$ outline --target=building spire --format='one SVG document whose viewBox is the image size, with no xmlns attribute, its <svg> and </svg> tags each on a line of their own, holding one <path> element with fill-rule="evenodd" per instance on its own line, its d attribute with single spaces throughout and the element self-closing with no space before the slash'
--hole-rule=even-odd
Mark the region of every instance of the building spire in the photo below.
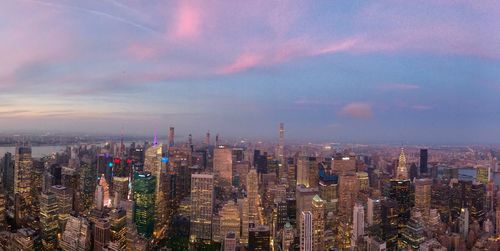
<svg viewBox="0 0 500 251">
<path fill-rule="evenodd" d="M 154 146 L 158 145 L 157 136 L 157 131 L 155 128 L 154 135 L 153 144 Z"/>
<path fill-rule="evenodd" d="M 404 152 L 404 148 L 401 148 L 401 152 L 400 152 L 398 164 L 396 176 L 397 179 L 408 179 L 408 172 L 406 164 L 406 157 Z"/>
</svg>

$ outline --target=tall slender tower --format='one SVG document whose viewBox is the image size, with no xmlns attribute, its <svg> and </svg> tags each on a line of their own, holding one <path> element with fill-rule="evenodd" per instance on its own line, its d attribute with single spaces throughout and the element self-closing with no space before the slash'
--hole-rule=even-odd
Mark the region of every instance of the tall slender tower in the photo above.
<svg viewBox="0 0 500 251">
<path fill-rule="evenodd" d="M 205 143 L 207 146 L 210 145 L 210 134 L 209 130 L 206 134 Z"/>
<path fill-rule="evenodd" d="M 174 135 L 175 137 L 174 131 L 174 127 L 170 127 L 169 130 L 168 142 L 169 142 L 168 146 L 171 147 L 175 146 L 174 145 Z"/>
<path fill-rule="evenodd" d="M 249 221 L 252 222 L 257 222 L 258 220 L 257 204 L 258 194 L 258 179 L 257 172 L 253 167 L 249 172 L 247 176 L 247 194 L 249 209 L 248 216 L 249 214 Z"/>
<path fill-rule="evenodd" d="M 280 123 L 279 130 L 279 141 L 277 154 L 278 159 L 282 165 L 285 165 L 284 148 L 284 143 L 285 145 L 284 138 L 285 131 L 284 127 L 284 123 Z"/>
<path fill-rule="evenodd" d="M 192 174 L 191 179 L 191 201 L 190 234 L 190 240 L 210 240 L 212 237 L 212 222 L 214 199 L 214 176 L 211 174 Z"/>
<path fill-rule="evenodd" d="M 352 234 L 351 239 L 352 246 L 356 246 L 358 238 L 364 235 L 365 222 L 364 209 L 362 205 L 357 203 L 356 204 L 353 209 L 353 230 Z"/>
<path fill-rule="evenodd" d="M 406 164 L 406 159 L 405 155 L 404 150 L 405 149 L 401 148 L 398 164 L 396 175 L 396 179 L 401 180 L 407 180 L 408 178 L 408 170 Z"/>
<path fill-rule="evenodd" d="M 26 219 L 30 213 L 30 209 L 32 202 L 32 198 L 30 190 L 31 188 L 31 177 L 33 166 L 32 155 L 31 157 L 32 152 L 31 147 L 23 145 L 16 147 L 15 161 L 14 168 L 14 184 L 15 206 L 15 214 L 16 224 L 22 224 Z"/>
</svg>

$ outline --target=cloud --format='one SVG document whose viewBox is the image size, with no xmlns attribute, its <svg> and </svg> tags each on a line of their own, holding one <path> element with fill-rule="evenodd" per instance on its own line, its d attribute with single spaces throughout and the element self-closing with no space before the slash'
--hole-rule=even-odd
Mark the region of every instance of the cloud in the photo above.
<svg viewBox="0 0 500 251">
<path fill-rule="evenodd" d="M 202 31 L 201 25 L 202 21 L 201 12 L 197 5 L 183 1 L 176 11 L 172 29 L 172 38 L 181 40 L 197 38 L 201 35 Z"/>
<path fill-rule="evenodd" d="M 369 119 L 373 117 L 373 113 L 371 104 L 359 102 L 354 102 L 346 105 L 341 109 L 340 114 L 348 117 L 360 119 Z"/>
<path fill-rule="evenodd" d="M 412 84 L 402 83 L 391 83 L 387 84 L 384 84 L 379 86 L 379 89 L 384 90 L 415 90 L 420 89 L 420 86 Z"/>
<path fill-rule="evenodd" d="M 420 105 L 415 105 L 411 106 L 412 109 L 420 111 L 428 110 L 432 109 L 432 106 L 427 105 L 423 105 L 419 104 Z"/>
</svg>

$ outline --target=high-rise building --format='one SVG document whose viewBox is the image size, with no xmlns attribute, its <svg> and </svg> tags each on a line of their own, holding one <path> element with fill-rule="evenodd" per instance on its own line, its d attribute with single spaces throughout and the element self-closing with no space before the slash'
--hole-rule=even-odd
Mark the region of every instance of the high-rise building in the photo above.
<svg viewBox="0 0 500 251">
<path fill-rule="evenodd" d="M 415 182 L 415 209 L 420 211 L 423 216 L 428 216 L 431 205 L 431 196 L 432 180 L 430 179 L 416 179 Z"/>
<path fill-rule="evenodd" d="M 325 250 L 324 246 L 325 228 L 325 202 L 317 195 L 315 195 L 312 200 L 311 212 L 312 216 L 312 239 L 313 251 L 320 251 Z"/>
<path fill-rule="evenodd" d="M 319 179 L 319 166 L 318 159 L 315 157 L 303 156 L 299 156 L 297 160 L 297 185 L 303 185 L 306 187 L 311 187 L 315 188 L 318 187 Z"/>
<path fill-rule="evenodd" d="M 174 140 L 175 135 L 174 132 L 174 127 L 170 127 L 169 130 L 168 141 L 168 145 L 169 147 L 173 147 L 175 145 Z"/>
<path fill-rule="evenodd" d="M 268 226 L 261 225 L 257 225 L 249 230 L 249 239 L 248 250 L 251 251 L 264 251 L 271 250 L 270 247 L 271 234 Z"/>
<path fill-rule="evenodd" d="M 220 235 L 223 239 L 229 232 L 234 233 L 236 240 L 240 240 L 240 214 L 237 205 L 231 200 L 225 204 L 219 213 L 220 217 Z"/>
<path fill-rule="evenodd" d="M 397 205 L 398 221 L 399 230 L 402 230 L 411 216 L 411 209 L 413 202 L 411 196 L 411 184 L 410 180 L 396 180 L 394 179 L 390 181 L 390 185 L 389 198 L 396 202 Z"/>
<path fill-rule="evenodd" d="M 224 239 L 223 246 L 223 250 L 226 251 L 236 251 L 237 240 L 235 232 L 230 232 L 228 233 L 227 233 Z"/>
<path fill-rule="evenodd" d="M 39 244 L 39 237 L 38 233 L 34 229 L 28 228 L 21 228 L 23 229 L 18 229 L 16 233 L 13 236 L 13 246 L 12 250 L 20 250 L 18 251 L 25 250 L 38 250 L 41 248 Z"/>
<path fill-rule="evenodd" d="M 161 143 L 150 147 L 146 150 L 145 155 L 144 170 L 156 178 L 155 189 L 155 202 L 154 229 L 155 237 L 159 237 L 164 235 L 168 226 L 168 212 L 169 208 L 167 205 L 167 197 L 170 193 L 169 178 L 167 166 L 169 161 L 168 156 L 168 152 L 164 151 L 164 147 Z M 142 230 L 138 230 L 140 234 Z"/>
<path fill-rule="evenodd" d="M 279 141 L 277 151 L 277 158 L 280 163 L 283 167 L 285 166 L 286 162 L 284 151 L 284 143 L 285 145 L 284 138 L 285 134 L 284 123 L 280 123 L 279 130 Z"/>
<path fill-rule="evenodd" d="M 312 251 L 313 249 L 313 230 L 312 213 L 309 211 L 303 211 L 302 213 L 301 211 L 300 230 L 300 251 Z"/>
<path fill-rule="evenodd" d="M 460 213 L 459 222 L 459 228 L 460 234 L 462 237 L 463 238 L 467 238 L 467 236 L 469 232 L 469 212 L 468 208 L 462 208 Z"/>
<path fill-rule="evenodd" d="M 6 217 L 6 208 L 7 204 L 5 191 L 2 186 L 1 188 L 0 186 L 0 231 L 1 231 L 5 230 L 7 226 Z"/>
<path fill-rule="evenodd" d="M 58 202 L 56 197 L 54 193 L 48 192 L 43 192 L 40 196 L 40 228 L 42 244 L 42 248 L 47 251 L 57 249 L 57 235 L 59 230 L 58 213 Z"/>
<path fill-rule="evenodd" d="M 64 230 L 68 219 L 72 210 L 73 201 L 72 198 L 72 193 L 65 187 L 61 185 L 56 185 L 51 187 L 50 192 L 52 192 L 55 196 L 57 202 L 58 216 L 57 216 L 59 223 L 59 229 Z"/>
<path fill-rule="evenodd" d="M 7 151 L 2 159 L 2 168 L 3 166 L 2 173 L 2 182 L 4 190 L 9 193 L 13 193 L 14 191 L 14 166 L 12 162 L 12 154 L 8 152 Z"/>
<path fill-rule="evenodd" d="M 406 158 L 403 147 L 401 149 L 398 164 L 396 172 L 396 179 L 401 180 L 407 180 L 409 175 L 406 163 Z"/>
<path fill-rule="evenodd" d="M 26 223 L 28 215 L 29 217 L 33 198 L 31 192 L 31 176 L 33 167 L 33 163 L 31 155 L 32 151 L 30 146 L 18 145 L 16 149 L 14 167 L 14 184 L 15 206 L 15 221 L 18 226 Z"/>
<path fill-rule="evenodd" d="M 110 229 L 111 225 L 109 219 L 107 218 L 98 218 L 94 223 L 93 229 L 94 241 L 94 245 L 93 247 L 95 251 L 100 251 L 104 250 L 105 245 L 111 240 L 111 236 Z"/>
<path fill-rule="evenodd" d="M 364 212 L 364 208 L 361 204 L 357 203 L 356 203 L 353 209 L 353 232 L 351 238 L 351 246 L 355 247 L 358 243 L 358 239 L 364 235 L 365 221 Z"/>
<path fill-rule="evenodd" d="M 67 222 L 66 227 L 62 235 L 60 245 L 61 249 L 65 251 L 84 251 L 89 250 L 91 246 L 90 241 L 90 233 L 89 224 L 87 220 L 82 217 L 78 217 L 70 216 Z"/>
<path fill-rule="evenodd" d="M 127 242 L 127 218 L 126 211 L 122 208 L 116 208 L 112 210 L 111 210 L 109 214 L 110 221 L 110 225 L 111 241 L 117 243 L 120 249 L 120 250 L 124 250 L 126 248 Z"/>
<path fill-rule="evenodd" d="M 302 185 L 300 185 L 296 187 L 296 194 L 295 192 L 296 198 L 296 218 L 300 222 L 298 222 L 297 226 L 300 226 L 300 224 L 302 212 L 309 211 L 311 211 L 312 203 L 314 196 L 318 194 L 318 189 L 316 188 L 308 188 Z"/>
<path fill-rule="evenodd" d="M 232 183 L 232 149 L 229 147 L 220 145 L 222 146 L 217 146 L 214 150 L 213 165 L 213 169 L 218 180 L 219 181 L 226 186 L 231 185 Z"/>
<path fill-rule="evenodd" d="M 134 176 L 133 188 L 134 192 L 133 198 L 135 203 L 134 210 L 134 220 L 137 227 L 138 233 L 146 237 L 151 237 L 153 233 L 155 221 L 155 198 L 156 178 L 150 173 L 146 172 L 142 173 L 136 172 Z"/>
<path fill-rule="evenodd" d="M 97 171 L 94 165 L 89 158 L 83 158 L 80 167 L 80 180 L 78 183 L 79 187 L 78 191 L 80 199 L 80 207 L 79 212 L 86 214 L 88 214 L 93 205 L 96 186 L 97 180 L 96 181 Z"/>
<path fill-rule="evenodd" d="M 426 149 L 420 149 L 420 172 L 421 174 L 428 173 L 428 150 Z"/>
<path fill-rule="evenodd" d="M 332 158 L 331 166 L 331 170 L 335 173 L 339 175 L 356 172 L 356 161 L 355 156 L 338 154 Z"/>
<path fill-rule="evenodd" d="M 118 202 L 123 200 L 127 200 L 128 199 L 129 189 L 129 177 L 125 177 L 113 176 L 113 183 L 114 201 Z M 116 202 L 115 204 L 115 208 L 117 206 Z"/>
<path fill-rule="evenodd" d="M 210 240 L 212 237 L 212 230 L 211 232 L 214 200 L 214 176 L 211 174 L 192 174 L 191 179 L 191 206 L 190 229 L 190 238 L 192 241 L 199 240 Z"/>
<path fill-rule="evenodd" d="M 476 181 L 481 183 L 484 184 L 488 184 L 491 178 L 491 176 L 490 167 L 484 166 L 477 166 L 476 169 Z"/>
<path fill-rule="evenodd" d="M 377 197 L 369 197 L 367 200 L 367 225 L 369 226 L 379 224 L 381 223 L 381 199 Z"/>
<path fill-rule="evenodd" d="M 291 251 L 294 239 L 294 230 L 292 226 L 288 221 L 283 228 L 282 237 L 282 250 L 285 251 Z"/>
<path fill-rule="evenodd" d="M 238 199 L 238 203 L 240 212 L 241 226 L 240 243 L 247 246 L 248 242 L 249 221 L 249 209 L 248 198 L 241 198 L 243 199 Z"/>
<path fill-rule="evenodd" d="M 341 218 L 345 219 L 346 222 L 351 222 L 352 210 L 356 201 L 359 189 L 359 183 L 357 176 L 353 173 L 346 173 L 339 176 L 339 203 L 338 201 L 339 214 Z"/>
<path fill-rule="evenodd" d="M 248 212 L 248 216 L 249 222 L 257 222 L 258 218 L 258 209 L 257 211 L 258 203 L 258 179 L 257 172 L 253 167 L 249 172 L 247 176 L 247 195 L 249 208 Z"/>
</svg>

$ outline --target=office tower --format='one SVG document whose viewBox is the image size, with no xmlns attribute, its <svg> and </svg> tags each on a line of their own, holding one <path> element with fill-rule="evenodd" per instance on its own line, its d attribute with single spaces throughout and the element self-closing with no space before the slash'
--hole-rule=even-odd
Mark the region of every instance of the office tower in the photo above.
<svg viewBox="0 0 500 251">
<path fill-rule="evenodd" d="M 214 150 L 213 169 L 220 182 L 226 186 L 233 184 L 232 183 L 232 149 L 226 146 L 217 146 Z"/>
<path fill-rule="evenodd" d="M 42 242 L 42 246 L 43 250 L 53 250 L 57 248 L 57 235 L 59 230 L 58 213 L 58 202 L 56 197 L 54 193 L 48 192 L 43 192 L 40 196 L 40 229 Z"/>
<path fill-rule="evenodd" d="M 210 132 L 207 132 L 206 134 L 205 141 L 205 145 L 209 146 L 210 144 Z"/>
<path fill-rule="evenodd" d="M 120 250 L 124 250 L 126 248 L 127 242 L 127 218 L 126 211 L 122 208 L 115 208 L 109 213 L 110 223 L 110 227 L 111 241 L 115 242 L 119 246 Z"/>
<path fill-rule="evenodd" d="M 419 174 L 419 169 L 415 163 L 413 163 L 410 165 L 409 172 L 409 179 L 413 181 L 414 179 L 418 178 Z"/>
<path fill-rule="evenodd" d="M 364 209 L 362 205 L 358 203 L 356 203 L 353 209 L 353 230 L 351 238 L 351 246 L 357 246 L 358 242 L 358 239 L 364 236 L 365 220 L 364 213 Z"/>
<path fill-rule="evenodd" d="M 411 184 L 410 180 L 394 180 L 394 179 L 390 181 L 390 185 L 389 198 L 396 202 L 397 206 L 398 218 L 398 225 L 400 230 L 404 227 L 411 216 L 411 209 L 413 202 L 411 196 Z"/>
<path fill-rule="evenodd" d="M 285 251 L 290 251 L 292 250 L 292 246 L 294 239 L 294 231 L 292 226 L 288 221 L 284 226 L 282 233 L 282 250 Z"/>
<path fill-rule="evenodd" d="M 4 191 L 3 187 L 0 187 L 0 231 L 6 230 L 7 226 L 6 217 L 6 206 L 7 204 L 5 191 Z"/>
<path fill-rule="evenodd" d="M 12 193 L 14 192 L 14 166 L 12 163 L 12 154 L 8 152 L 7 151 L 2 159 L 2 166 L 3 168 L 2 173 L 3 171 L 2 180 L 3 187 L 7 193 Z"/>
<path fill-rule="evenodd" d="M 428 150 L 426 149 L 420 149 L 420 174 L 428 173 Z"/>
<path fill-rule="evenodd" d="M 325 233 L 325 217 L 324 213 L 325 207 L 325 202 L 317 195 L 315 195 L 312 200 L 311 212 L 312 216 L 312 239 L 313 251 L 320 251 L 325 250 L 323 245 L 324 241 Z"/>
<path fill-rule="evenodd" d="M 80 179 L 79 184 L 78 182 L 79 187 L 78 191 L 80 199 L 80 207 L 79 212 L 85 214 L 89 213 L 94 201 L 94 196 L 97 183 L 96 177 L 97 175 L 97 171 L 94 164 L 92 164 L 92 161 L 88 158 L 83 158 L 80 167 Z"/>
<path fill-rule="evenodd" d="M 331 225 L 333 221 L 333 216 L 337 214 L 338 206 L 338 176 L 333 174 L 326 174 L 323 169 L 320 173 L 319 186 L 319 194 L 321 198 L 325 201 L 325 212 L 327 224 Z"/>
<path fill-rule="evenodd" d="M 331 166 L 331 170 L 335 173 L 339 175 L 341 175 L 354 172 L 356 171 L 356 161 L 355 156 L 336 154 L 332 159 Z"/>
<path fill-rule="evenodd" d="M 168 190 L 170 189 L 167 170 L 168 171 L 167 165 L 169 160 L 168 157 L 168 153 L 164 151 L 163 145 L 159 144 L 150 147 L 146 150 L 145 154 L 144 171 L 149 172 L 156 179 L 155 188 L 155 202 L 154 229 L 155 237 L 163 236 L 168 226 L 168 213 L 167 198 L 166 198 L 170 191 Z M 139 233 L 142 233 L 139 228 Z"/>
<path fill-rule="evenodd" d="M 89 224 L 87 220 L 82 217 L 78 217 L 70 216 L 67 222 L 66 227 L 62 235 L 60 243 L 60 248 L 65 251 L 84 251 L 89 250 L 91 246 L 90 241 L 90 233 Z"/>
<path fill-rule="evenodd" d="M 104 246 L 111 240 L 110 225 L 111 227 L 110 222 L 108 218 L 98 218 L 94 223 L 93 229 L 94 239 L 94 245 L 93 247 L 95 251 L 100 251 L 104 250 Z"/>
<path fill-rule="evenodd" d="M 212 230 L 211 232 L 214 200 L 214 176 L 211 174 L 192 174 L 191 181 L 191 206 L 190 229 L 190 240 L 210 240 L 212 237 Z"/>
<path fill-rule="evenodd" d="M 248 242 L 249 221 L 249 209 L 248 198 L 241 198 L 243 199 L 238 199 L 239 208 L 240 212 L 241 226 L 240 243 L 247 246 Z"/>
<path fill-rule="evenodd" d="M 231 232 L 235 234 L 235 237 L 238 241 L 240 238 L 240 214 L 237 205 L 231 200 L 225 204 L 219 213 L 220 217 L 220 234 L 221 238 L 225 238 L 223 237 L 228 235 L 227 234 Z"/>
<path fill-rule="evenodd" d="M 271 250 L 270 247 L 270 243 L 271 237 L 270 230 L 268 226 L 260 225 L 256 225 L 256 226 L 250 229 L 249 232 L 249 239 L 248 250 L 251 251 L 266 251 Z"/>
<path fill-rule="evenodd" d="M 369 197 L 367 200 L 367 222 L 368 226 L 376 225 L 381 223 L 381 199 L 377 197 Z"/>
<path fill-rule="evenodd" d="M 31 176 L 33 167 L 33 163 L 31 155 L 31 147 L 22 145 L 16 147 L 14 167 L 14 184 L 15 206 L 15 221 L 18 226 L 22 224 L 27 223 L 27 217 L 31 214 L 30 211 L 32 203 L 31 184 Z"/>
<path fill-rule="evenodd" d="M 133 186 L 134 194 L 133 198 L 135 203 L 134 212 L 134 220 L 137 227 L 137 232 L 142 235 L 148 238 L 153 234 L 154 227 L 155 221 L 155 200 L 156 178 L 150 173 L 146 172 L 142 173 L 136 172 L 134 175 L 134 179 Z"/>
<path fill-rule="evenodd" d="M 338 203 L 339 213 L 339 217 L 343 217 L 346 222 L 351 222 L 352 210 L 356 201 L 359 189 L 358 179 L 356 175 L 352 173 L 346 173 L 339 176 L 339 199 Z"/>
<path fill-rule="evenodd" d="M 122 177 L 114 176 L 113 179 L 113 187 L 114 197 L 114 201 L 118 202 L 123 200 L 127 200 L 128 199 L 129 189 L 129 177 Z M 113 205 L 116 207 L 117 205 L 118 204 Z"/>
<path fill-rule="evenodd" d="M 97 184 L 95 191 L 95 197 L 94 195 L 95 200 L 95 204 L 94 206 L 98 211 L 102 211 L 104 208 L 104 189 L 101 185 Z"/>
<path fill-rule="evenodd" d="M 415 209 L 419 211 L 420 211 L 423 216 L 428 216 L 431 205 L 431 198 L 432 180 L 430 179 L 418 179 L 416 180 L 415 181 Z"/>
<path fill-rule="evenodd" d="M 174 127 L 170 127 L 169 129 L 168 140 L 168 145 L 169 147 L 173 147 L 175 145 L 174 142 Z"/>
<path fill-rule="evenodd" d="M 368 191 L 370 187 L 369 182 L 369 180 L 368 173 L 364 172 L 356 172 L 357 180 L 358 178 L 359 190 L 362 191 Z"/>
<path fill-rule="evenodd" d="M 235 232 L 230 232 L 225 235 L 225 236 L 223 244 L 223 250 L 226 251 L 236 251 L 236 248 L 237 240 Z"/>
<path fill-rule="evenodd" d="M 318 187 L 319 179 L 319 165 L 317 157 L 299 156 L 297 160 L 297 185 L 303 185 L 306 187 Z"/>
<path fill-rule="evenodd" d="M 277 158 L 280 164 L 284 167 L 286 163 L 284 152 L 284 143 L 285 145 L 284 138 L 285 134 L 284 123 L 280 123 L 279 128 L 279 141 L 277 151 Z M 280 177 L 284 177 L 282 176 L 280 175 Z"/>
<path fill-rule="evenodd" d="M 476 181 L 481 183 L 484 184 L 488 184 L 491 178 L 491 175 L 490 168 L 485 166 L 477 166 L 476 169 Z"/>
<path fill-rule="evenodd" d="M 468 208 L 462 208 L 460 212 L 459 223 L 459 228 L 460 234 L 462 237 L 463 238 L 467 238 L 467 236 L 469 232 L 469 212 Z"/>
<path fill-rule="evenodd" d="M 249 222 L 257 222 L 258 220 L 258 209 L 257 211 L 258 203 L 258 179 L 257 172 L 253 167 L 249 172 L 247 176 L 247 194 L 249 209 L 248 215 L 249 219 Z"/>
<path fill-rule="evenodd" d="M 29 228 L 24 228 L 16 230 L 18 231 L 13 235 L 13 249 L 11 250 L 20 250 L 18 251 L 25 250 L 38 250 L 41 248 L 39 240 L 39 236 L 37 232 L 33 229 Z"/>
<path fill-rule="evenodd" d="M 297 186 L 295 195 L 296 197 L 296 211 L 295 213 L 296 217 L 299 221 L 297 225 L 298 226 L 300 226 L 301 216 L 302 212 L 309 211 L 311 211 L 312 203 L 312 201 L 314 197 L 318 193 L 318 189 L 316 188 L 308 188 L 302 185 L 298 185 L 300 186 Z"/>
<path fill-rule="evenodd" d="M 309 211 L 303 211 L 302 213 L 301 211 L 300 230 L 300 251 L 312 251 L 313 249 L 313 232 L 312 213 Z"/>
<path fill-rule="evenodd" d="M 72 193 L 65 187 L 61 185 L 56 185 L 51 187 L 50 192 L 52 192 L 55 196 L 57 202 L 58 214 L 59 228 L 64 231 L 64 228 L 72 210 L 73 201 L 72 200 Z"/>
<path fill-rule="evenodd" d="M 213 214 L 212 217 L 212 240 L 215 241 L 219 242 L 223 241 L 223 239 L 224 237 L 220 235 L 221 231 L 220 230 L 220 215 L 216 214 Z"/>
<path fill-rule="evenodd" d="M 287 205 L 286 198 L 282 198 L 284 199 L 276 200 L 275 201 L 276 219 L 276 223 L 275 230 L 277 231 L 281 230 L 284 226 L 289 220 L 288 213 L 288 209 Z"/>
<path fill-rule="evenodd" d="M 111 207 L 111 204 L 110 191 L 108 183 L 104 176 L 104 174 L 102 174 L 99 180 L 99 182 L 98 187 L 102 188 L 102 202 L 104 207 Z"/>
<path fill-rule="evenodd" d="M 382 201 L 381 224 L 381 231 L 380 238 L 386 242 L 387 248 L 389 250 L 396 250 L 397 246 L 398 238 L 398 215 L 397 204 L 395 201 L 388 199 Z"/>
<path fill-rule="evenodd" d="M 401 246 L 411 250 L 418 250 L 420 246 L 420 244 L 424 242 L 425 241 L 424 230 L 424 229 L 421 223 L 420 223 L 422 219 L 421 218 L 418 214 L 418 212 L 416 217 L 412 217 L 407 223 L 401 234 Z"/>
<path fill-rule="evenodd" d="M 408 178 L 408 170 L 406 164 L 406 158 L 403 147 L 401 150 L 398 163 L 398 164 L 396 172 L 396 179 L 401 180 L 407 180 Z"/>
</svg>

